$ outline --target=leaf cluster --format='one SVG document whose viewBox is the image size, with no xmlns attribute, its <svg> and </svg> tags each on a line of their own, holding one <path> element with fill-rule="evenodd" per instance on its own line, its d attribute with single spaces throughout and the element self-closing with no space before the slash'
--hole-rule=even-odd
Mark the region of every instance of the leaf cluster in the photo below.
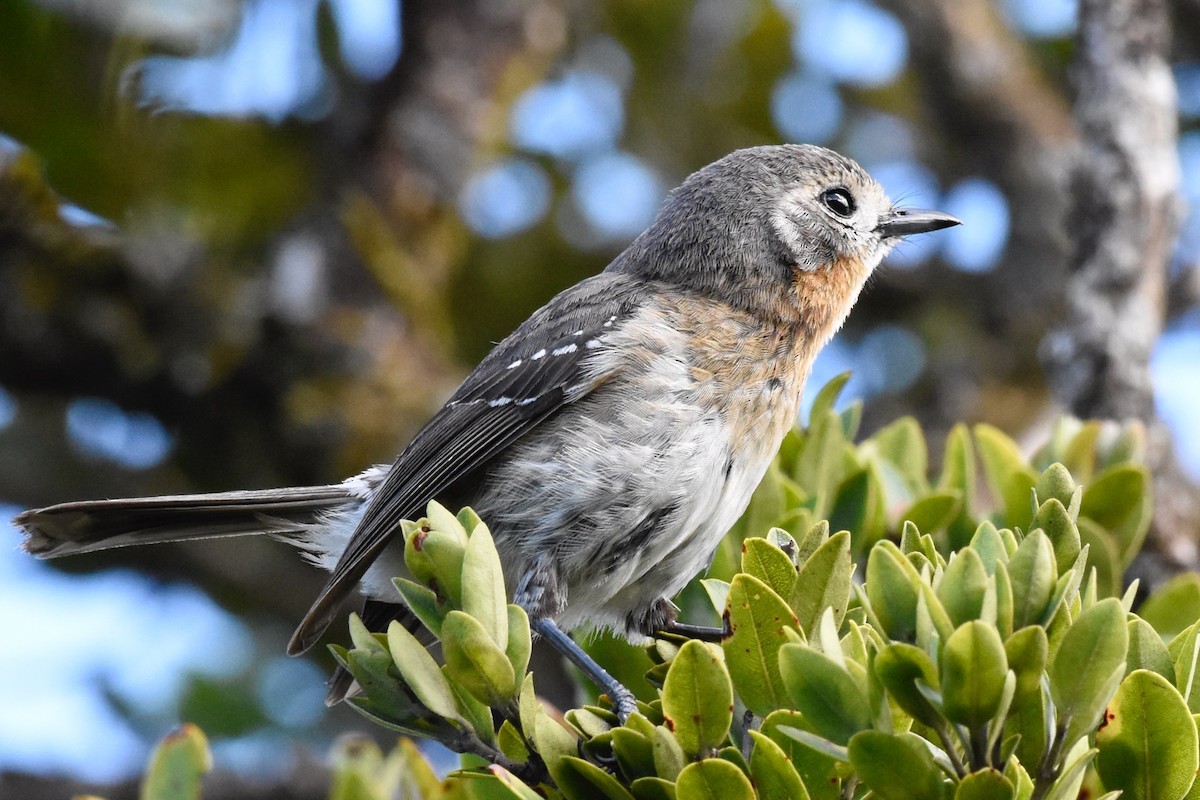
<svg viewBox="0 0 1200 800">
<path fill-rule="evenodd" d="M 469 508 L 456 515 L 432 503 L 425 518 L 404 526 L 409 577 L 395 580 L 398 592 L 421 624 L 415 632 L 397 623 L 382 635 L 351 619 L 352 648 L 334 651 L 362 688 L 353 706 L 379 724 L 410 736 L 436 739 L 464 755 L 462 769 L 440 781 L 409 742 L 393 753 L 346 757 L 338 786 L 361 786 L 347 798 L 401 796 L 667 800 L 671 798 L 994 798 L 998 800 L 1063 800 L 1080 794 L 1157 798 L 1197 797 L 1200 633 L 1195 576 L 1174 581 L 1147 602 L 1162 630 L 1132 611 L 1136 584 L 1118 595 L 1120 576 L 1144 537 L 1150 514 L 1149 478 L 1140 462 L 1142 430 L 1066 420 L 1056 426 L 1049 442 L 1027 460 L 1011 440 L 987 425 L 951 431 L 937 478 L 929 478 L 926 442 L 915 420 L 900 420 L 857 444 L 858 407 L 835 412 L 837 381 L 818 396 L 808 429 L 794 431 L 730 540 L 733 548 L 694 591 L 724 621 L 727 633 L 719 645 L 660 636 L 649 647 L 651 696 L 623 723 L 603 701 L 558 714 L 540 703 L 528 665 L 531 631 L 523 609 L 508 603 L 500 562 L 487 527 Z"/>
</svg>

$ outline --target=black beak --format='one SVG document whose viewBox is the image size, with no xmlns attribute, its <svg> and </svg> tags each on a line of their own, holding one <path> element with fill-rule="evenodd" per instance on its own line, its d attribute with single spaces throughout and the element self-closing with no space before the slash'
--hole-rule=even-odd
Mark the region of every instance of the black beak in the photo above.
<svg viewBox="0 0 1200 800">
<path fill-rule="evenodd" d="M 960 220 L 948 214 L 939 211 L 911 209 L 912 210 L 895 210 L 881 221 L 874 231 L 884 238 L 930 232 L 962 224 Z"/>
</svg>

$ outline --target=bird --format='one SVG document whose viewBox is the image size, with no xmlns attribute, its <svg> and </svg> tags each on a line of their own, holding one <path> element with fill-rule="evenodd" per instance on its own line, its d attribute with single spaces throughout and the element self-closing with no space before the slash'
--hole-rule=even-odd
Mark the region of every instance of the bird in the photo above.
<svg viewBox="0 0 1200 800">
<path fill-rule="evenodd" d="M 412 619 L 393 590 L 392 577 L 405 574 L 401 520 L 418 518 L 428 501 L 473 507 L 491 529 L 513 601 L 528 613 L 533 630 L 585 671 L 625 717 L 635 706 L 633 695 L 581 649 L 567 633 L 578 628 L 609 629 L 637 643 L 662 631 L 695 632 L 681 623 L 671 598 L 708 565 L 722 537 L 740 517 L 795 419 L 814 358 L 843 324 L 872 272 L 901 238 L 962 224 L 948 213 L 899 208 L 859 163 L 821 146 L 787 143 L 739 149 L 695 172 L 669 193 L 653 222 L 601 271 L 556 295 L 488 353 L 390 465 L 376 465 L 338 484 L 151 498 L 69 502 L 17 515 L 25 551 L 44 559 L 128 545 L 263 533 L 294 543 L 330 576 L 288 643 L 289 654 L 305 653 L 325 633 L 356 586 L 366 598 L 363 619 L 381 628 L 393 619 Z M 331 687 L 331 703 L 346 696 L 348 680 Z"/>
</svg>

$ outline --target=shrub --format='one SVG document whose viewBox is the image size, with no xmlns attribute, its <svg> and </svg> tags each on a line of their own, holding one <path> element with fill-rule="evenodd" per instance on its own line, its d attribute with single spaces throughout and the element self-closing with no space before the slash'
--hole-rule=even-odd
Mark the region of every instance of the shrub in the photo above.
<svg viewBox="0 0 1200 800">
<path fill-rule="evenodd" d="M 376 723 L 409 736 L 433 738 L 465 755 L 462 768 L 442 783 L 409 742 L 386 757 L 369 746 L 341 752 L 335 796 L 349 798 L 411 797 L 720 798 L 978 798 L 1055 800 L 1108 791 L 1135 798 L 1200 797 L 1196 788 L 1199 636 L 1196 576 L 1175 580 L 1145 604 L 1158 628 L 1131 611 L 1137 585 L 1121 590 L 1121 575 L 1143 542 L 1150 516 L 1150 480 L 1140 461 L 1142 429 L 1062 420 L 1044 446 L 1027 460 L 1010 438 L 986 425 L 951 430 L 937 480 L 929 480 L 927 443 L 916 421 L 906 417 L 855 445 L 861 406 L 834 411 L 842 378 L 819 393 L 808 428 L 794 431 L 708 573 L 680 598 L 689 615 L 722 614 L 730 632 L 719 645 L 661 637 L 643 651 L 601 641 L 610 660 L 647 665 L 638 710 L 623 725 L 602 701 L 557 715 L 540 703 L 528 665 L 531 638 L 525 611 L 506 602 L 500 564 L 487 527 L 469 508 L 455 515 L 432 503 L 426 518 L 405 525 L 411 579 L 396 579 L 397 590 L 442 648 L 442 663 L 398 623 L 385 633 L 370 633 L 353 617 L 352 647 L 333 650 L 363 688 L 353 707 Z"/>
</svg>

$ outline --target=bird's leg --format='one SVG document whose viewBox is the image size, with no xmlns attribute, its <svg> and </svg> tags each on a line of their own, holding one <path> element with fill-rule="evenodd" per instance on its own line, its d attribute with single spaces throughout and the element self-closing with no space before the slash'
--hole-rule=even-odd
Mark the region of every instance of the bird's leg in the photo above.
<svg viewBox="0 0 1200 800">
<path fill-rule="evenodd" d="M 623 724 L 637 707 L 637 702 L 634 694 L 606 671 L 548 617 L 543 617 L 532 620 L 531 628 L 577 667 L 610 698 L 619 721 Z"/>
<path fill-rule="evenodd" d="M 644 633 L 650 637 L 661 634 L 672 635 L 714 643 L 719 643 L 731 634 L 727 617 L 722 627 L 702 626 L 678 622 L 679 608 L 666 598 L 661 598 L 647 610 L 641 620 L 632 623 L 631 627 Z"/>
<path fill-rule="evenodd" d="M 686 638 L 719 644 L 731 634 L 729 627 L 702 626 L 676 622 L 672 622 L 659 629 L 656 633 L 680 636 Z"/>
<path fill-rule="evenodd" d="M 514 596 L 514 602 L 523 607 L 529 616 L 533 632 L 541 636 L 562 655 L 582 671 L 600 690 L 608 695 L 622 725 L 638 705 L 634 694 L 607 672 L 555 623 L 554 618 L 566 607 L 566 592 L 560 580 L 556 562 L 546 554 L 532 561 L 522 575 Z"/>
</svg>

